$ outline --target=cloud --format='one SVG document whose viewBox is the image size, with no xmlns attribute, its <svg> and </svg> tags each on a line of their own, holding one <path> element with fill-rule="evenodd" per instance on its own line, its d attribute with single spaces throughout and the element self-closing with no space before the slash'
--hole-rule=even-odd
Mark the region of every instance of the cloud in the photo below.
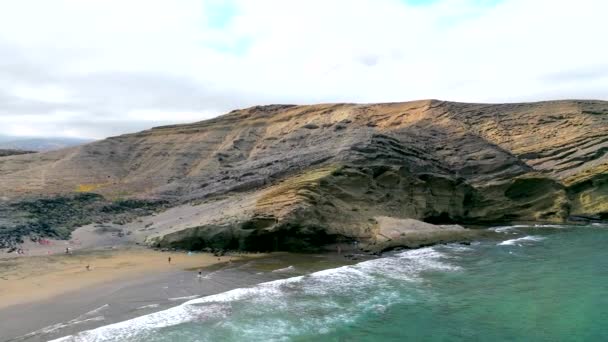
<svg viewBox="0 0 608 342">
<path fill-rule="evenodd" d="M 544 80 L 548 82 L 558 82 L 562 83 L 577 82 L 588 82 L 599 81 L 608 78 L 608 64 L 602 64 L 604 65 L 584 66 L 574 69 L 569 69 L 550 72 L 543 77 Z"/>
<path fill-rule="evenodd" d="M 602 43 L 607 32 L 603 24 L 608 3 L 600 0 L 567 1 L 563 0 L 332 0 L 287 1 L 281 0 L 182 0 L 178 1 L 158 0 L 23 0 L 0 3 L 0 134 L 88 136 L 98 138 L 170 123 L 202 120 L 236 108 L 268 103 L 363 102 L 402 101 L 429 98 L 463 101 L 496 102 L 542 100 L 556 98 L 596 98 L 608 100 L 608 81 L 605 62 L 608 58 L 608 46 Z"/>
</svg>

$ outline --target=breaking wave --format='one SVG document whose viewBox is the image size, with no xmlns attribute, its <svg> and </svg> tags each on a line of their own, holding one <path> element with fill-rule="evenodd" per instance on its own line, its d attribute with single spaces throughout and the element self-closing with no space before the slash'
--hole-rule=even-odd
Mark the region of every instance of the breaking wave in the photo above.
<svg viewBox="0 0 608 342">
<path fill-rule="evenodd" d="M 406 284 L 421 283 L 423 273 L 431 271 L 440 272 L 451 272 L 461 269 L 449 263 L 450 257 L 430 247 L 400 253 L 387 257 L 362 262 L 358 264 L 320 271 L 307 275 L 277 280 L 191 300 L 172 308 L 58 339 L 55 342 L 82 341 L 152 341 L 160 335 L 159 331 L 184 324 L 213 324 L 215 328 L 206 331 L 218 330 L 217 325 L 228 325 L 229 319 L 240 319 L 239 334 L 244 340 L 261 339 L 271 340 L 298 333 L 298 329 L 318 331 L 322 333 L 335 324 L 352 322 L 359 316 L 368 312 L 382 312 L 395 303 L 413 301 L 414 290 L 411 297 L 400 295 L 398 290 Z M 265 327 L 250 317 L 267 317 Z M 284 318 L 291 315 L 291 320 L 302 320 L 297 324 L 292 324 Z M 198 340 L 212 340 L 215 338 L 196 335 Z M 273 329 L 267 329 L 271 324 Z"/>
</svg>

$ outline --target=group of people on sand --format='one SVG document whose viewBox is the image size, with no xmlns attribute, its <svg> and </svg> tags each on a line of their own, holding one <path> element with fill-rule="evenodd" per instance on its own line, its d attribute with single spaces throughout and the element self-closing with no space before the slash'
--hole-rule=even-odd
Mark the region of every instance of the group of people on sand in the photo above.
<svg viewBox="0 0 608 342">
<path fill-rule="evenodd" d="M 203 276 L 202 269 L 199 269 L 198 272 L 197 277 L 199 281 L 202 280 Z M 173 259 L 172 258 L 170 255 L 167 259 L 169 265 L 170 264 L 171 264 Z M 229 263 L 232 264 L 232 258 L 229 258 Z M 218 258 L 218 261 L 221 261 L 221 258 Z"/>
</svg>

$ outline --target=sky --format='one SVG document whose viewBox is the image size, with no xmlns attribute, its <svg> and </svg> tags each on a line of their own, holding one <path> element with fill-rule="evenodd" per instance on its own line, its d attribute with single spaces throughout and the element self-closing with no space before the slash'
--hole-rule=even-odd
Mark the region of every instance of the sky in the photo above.
<svg viewBox="0 0 608 342">
<path fill-rule="evenodd" d="M 260 104 L 283 103 L 307 104 L 323 102 L 391 102 L 432 98 L 468 102 L 509 102 L 575 98 L 608 100 L 608 27 L 605 20 L 608 2 L 602 0 L 208 0 L 21 0 L 0 2 L 0 135 L 27 136 L 56 136 L 102 138 L 167 124 L 200 121 L 237 109 Z"/>
</svg>

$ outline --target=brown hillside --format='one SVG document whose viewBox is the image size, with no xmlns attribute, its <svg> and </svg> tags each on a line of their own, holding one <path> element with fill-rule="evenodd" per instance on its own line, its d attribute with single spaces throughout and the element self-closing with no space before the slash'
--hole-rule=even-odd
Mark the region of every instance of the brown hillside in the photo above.
<svg viewBox="0 0 608 342">
<path fill-rule="evenodd" d="M 203 245 L 208 244 L 208 235 L 223 231 L 219 242 L 246 245 L 250 238 L 260 243 L 266 235 L 320 234 L 364 237 L 372 235 L 377 226 L 376 217 L 416 218 L 432 222 L 480 223 L 502 221 L 562 221 L 576 217 L 599 219 L 608 217 L 608 101 L 560 101 L 514 104 L 470 104 L 429 100 L 401 103 L 371 104 L 325 104 L 306 106 L 276 105 L 255 107 L 234 111 L 214 119 L 191 124 L 160 127 L 138 133 L 114 137 L 82 146 L 45 153 L 0 158 L 0 193 L 11 202 L 43 195 L 94 192 L 110 199 L 131 197 L 168 200 L 175 206 L 189 202 L 204 206 L 218 200 L 225 201 L 225 208 L 231 207 L 231 198 L 240 203 L 239 214 L 228 217 L 215 214 L 153 234 L 147 241 L 179 245 L 185 235 Z"/>
</svg>

